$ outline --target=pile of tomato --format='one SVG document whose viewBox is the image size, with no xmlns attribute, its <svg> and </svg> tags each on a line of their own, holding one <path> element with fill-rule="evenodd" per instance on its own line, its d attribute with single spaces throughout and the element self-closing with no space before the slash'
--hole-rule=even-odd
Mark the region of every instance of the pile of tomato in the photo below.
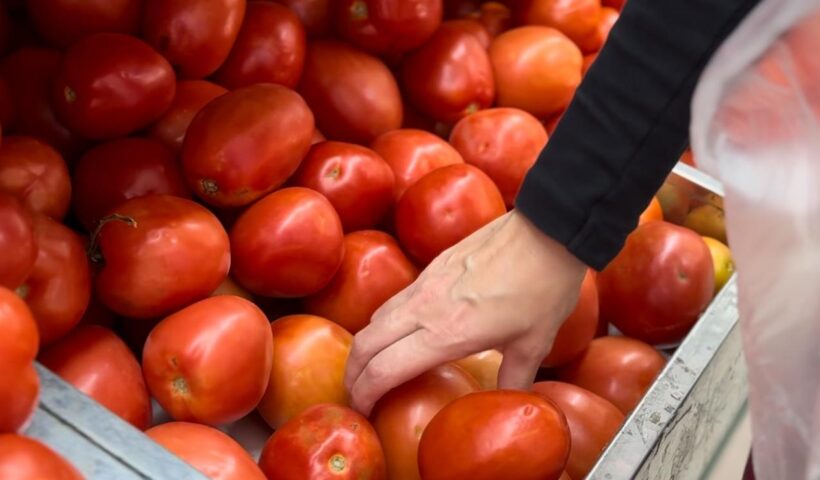
<svg viewBox="0 0 820 480">
<path fill-rule="evenodd" d="M 24 0 L 0 4 L 0 468 L 0 478 L 82 478 L 66 459 L 23 433 L 36 408 L 39 390 L 35 359 L 208 476 L 221 479 L 583 479 L 666 362 L 656 346 L 679 343 L 732 272 L 719 199 L 673 176 L 650 204 L 622 252 L 605 271 L 586 275 L 578 305 L 561 329 L 532 393 L 496 390 L 501 353 L 491 350 L 440 366 L 386 394 L 367 419 L 349 408 L 342 375 L 353 338 L 380 305 L 410 284 L 436 255 L 512 208 L 518 189 L 618 18 L 620 0 L 511 0 L 503 3 L 468 0 Z M 273 431 L 257 462 L 227 431 L 227 426 L 257 412 Z M 174 420 L 153 426 L 152 398 Z M 609 336 L 610 325 L 626 335 Z"/>
</svg>

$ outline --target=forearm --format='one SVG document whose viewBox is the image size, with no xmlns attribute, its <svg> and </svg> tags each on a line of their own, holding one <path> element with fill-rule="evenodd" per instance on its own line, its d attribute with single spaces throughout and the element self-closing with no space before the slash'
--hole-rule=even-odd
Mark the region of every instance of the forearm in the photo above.
<svg viewBox="0 0 820 480">
<path fill-rule="evenodd" d="M 584 80 L 554 134 L 526 178 L 516 203 L 517 208 L 542 231 L 565 246 L 592 268 L 602 269 L 619 251 L 626 237 L 635 227 L 638 217 L 675 163 L 687 144 L 691 98 L 699 76 L 714 51 L 749 11 L 757 4 L 758 0 L 692 0 L 685 2 L 668 2 L 653 0 L 629 0 L 605 47 Z"/>
</svg>

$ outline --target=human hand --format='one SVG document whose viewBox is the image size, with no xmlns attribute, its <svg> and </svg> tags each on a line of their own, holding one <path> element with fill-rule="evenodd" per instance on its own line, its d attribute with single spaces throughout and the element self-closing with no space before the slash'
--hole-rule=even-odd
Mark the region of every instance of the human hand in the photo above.
<svg viewBox="0 0 820 480">
<path fill-rule="evenodd" d="M 353 407 L 368 415 L 376 401 L 391 389 L 438 365 L 490 348 L 496 348 L 504 354 L 497 386 L 502 389 L 529 389 L 540 364 L 550 350 L 557 331 L 576 305 L 580 287 L 587 267 L 560 244 L 543 234 L 520 213 L 512 211 L 487 225 L 440 255 L 422 273 L 415 282 L 384 304 L 373 316 L 370 324 L 356 335 L 347 365 L 345 379 Z"/>
</svg>

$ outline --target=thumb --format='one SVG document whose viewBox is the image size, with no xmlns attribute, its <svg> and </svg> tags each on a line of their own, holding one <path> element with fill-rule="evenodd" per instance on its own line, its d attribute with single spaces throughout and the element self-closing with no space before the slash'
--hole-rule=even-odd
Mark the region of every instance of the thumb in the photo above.
<svg viewBox="0 0 820 480">
<path fill-rule="evenodd" d="M 498 388 L 529 391 L 531 389 L 539 368 L 545 356 L 542 345 L 533 346 L 530 339 L 523 337 L 513 342 L 503 349 L 503 357 L 498 376 Z"/>
</svg>

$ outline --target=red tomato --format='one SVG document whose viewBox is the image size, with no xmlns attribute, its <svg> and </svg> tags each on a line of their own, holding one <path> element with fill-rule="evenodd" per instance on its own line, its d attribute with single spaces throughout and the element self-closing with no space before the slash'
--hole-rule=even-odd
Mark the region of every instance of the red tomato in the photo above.
<svg viewBox="0 0 820 480">
<path fill-rule="evenodd" d="M 478 11 L 469 16 L 476 18 L 488 31 L 493 38 L 508 30 L 512 23 L 512 15 L 510 9 L 501 2 L 483 2 Z"/>
<path fill-rule="evenodd" d="M 663 220 L 663 213 L 662 208 L 660 202 L 656 196 L 654 196 L 647 207 L 644 211 L 639 218 L 639 225 L 653 221 Z"/>
<path fill-rule="evenodd" d="M 333 404 L 322 404 L 309 408 L 286 423 L 271 436 L 261 453 L 259 464 L 269 480 L 382 480 L 386 478 L 384 454 L 378 437 L 367 419 L 351 409 Z"/>
<path fill-rule="evenodd" d="M 246 9 L 246 0 L 145 0 L 142 34 L 145 39 L 150 44 L 171 63 L 183 78 L 192 79 L 204 78 L 215 72 L 225 61 L 238 35 Z"/>
<path fill-rule="evenodd" d="M 109 329 L 94 325 L 90 325 L 78 329 L 43 351 L 38 358 L 40 362 L 73 386 L 137 428 L 142 430 L 148 427 L 151 419 L 151 404 L 139 363 L 125 343 Z"/>
<path fill-rule="evenodd" d="M 456 164 L 437 169 L 423 177 L 406 191 L 397 204 L 395 215 L 396 229 L 399 240 L 407 252 L 421 264 L 426 265 L 442 252 L 494 219 L 506 213 L 503 198 L 491 179 L 477 168 L 467 164 Z"/>
<path fill-rule="evenodd" d="M 337 25 L 341 36 L 360 48 L 379 54 L 397 55 L 412 50 L 421 46 L 432 36 L 441 23 L 443 15 L 442 0 L 341 0 L 337 7 Z"/>
<path fill-rule="evenodd" d="M 489 106 L 493 102 L 495 91 L 492 69 L 486 50 L 474 35 L 449 29 L 443 29 L 438 31 L 426 44 L 408 56 L 402 68 L 402 76 L 403 86 L 408 97 L 421 111 L 440 121 L 447 122 L 455 121 L 468 114 Z"/>
<path fill-rule="evenodd" d="M 482 390 L 497 390 L 497 385 L 498 375 L 503 356 L 498 350 L 491 349 L 468 356 L 455 362 L 458 365 L 463 368 L 478 381 Z"/>
<path fill-rule="evenodd" d="M 450 142 L 467 163 L 477 166 L 492 179 L 501 192 L 508 207 L 512 207 L 516 196 L 526 174 L 535 162 L 548 140 L 548 135 L 542 124 L 533 116 L 522 110 L 511 108 L 492 108 L 467 116 L 457 123 L 450 135 Z"/>
<path fill-rule="evenodd" d="M 12 291 L 0 285 L 0 330 L 3 334 L 0 338 L 0 358 L 4 367 L 16 367 L 30 364 L 36 356 L 39 346 L 39 335 L 36 322 L 30 310 L 23 300 Z"/>
<path fill-rule="evenodd" d="M 394 175 L 389 165 L 375 152 L 368 148 L 353 144 L 329 141 L 314 145 L 293 178 L 292 184 L 313 189 L 324 195 L 336 209 L 345 231 L 354 231 L 373 227 L 379 223 L 393 204 Z"/>
<path fill-rule="evenodd" d="M 186 132 L 196 114 L 209 103 L 216 98 L 229 91 L 223 87 L 204 80 L 184 80 L 177 82 L 175 96 L 170 108 L 158 119 L 148 131 L 146 135 L 163 143 L 177 153 L 181 150 Z"/>
<path fill-rule="evenodd" d="M 174 72 L 168 62 L 143 41 L 127 35 L 108 33 L 101 33 L 86 37 L 76 43 L 67 51 L 53 84 L 51 102 L 58 116 L 71 130 L 84 137 L 95 139 L 107 139 L 125 135 L 147 126 L 161 116 L 171 104 L 175 90 L 175 79 Z"/>
<path fill-rule="evenodd" d="M 560 31 L 575 42 L 581 41 L 596 30 L 601 14 L 601 0 L 522 0 L 518 11 L 520 23 L 527 25 L 541 25 L 554 28 Z"/>
<path fill-rule="evenodd" d="M 436 169 L 449 165 L 465 163 L 460 154 L 449 144 L 437 136 L 425 131 L 414 129 L 401 129 L 388 132 L 378 137 L 371 146 L 388 164 L 394 172 L 395 177 L 394 200 L 398 201 L 407 189 L 427 174 Z"/>
<path fill-rule="evenodd" d="M 309 313 L 324 317 L 335 322 L 354 334 L 369 324 L 371 316 L 381 305 L 413 282 L 418 275 L 418 270 L 402 252 L 397 242 L 387 233 L 371 230 L 352 232 L 346 236 L 344 242 L 344 257 L 340 268 L 328 286 L 318 293 L 306 299 L 305 310 Z"/>
<path fill-rule="evenodd" d="M 382 133 L 399 128 L 402 122 L 402 104 L 398 86 L 393 75 L 382 61 L 353 47 L 335 41 L 316 41 L 309 45 L 299 90 L 316 116 L 318 126 L 329 139 L 367 144 Z"/>
<path fill-rule="evenodd" d="M 479 42 L 485 49 L 489 48 L 492 38 L 486 27 L 480 22 L 474 19 L 454 19 L 452 20 L 448 20 L 442 23 L 440 29 L 446 30 L 449 29 L 469 33 L 475 36 Z"/>
<path fill-rule="evenodd" d="M 51 83 L 60 67 L 62 56 L 57 50 L 37 48 L 22 48 L 13 53 L 0 62 L 0 74 L 7 80 L 17 110 L 15 128 L 19 133 L 39 138 L 48 143 L 68 158 L 72 158 L 84 150 L 86 142 L 68 129 L 57 119 L 50 102 Z"/>
<path fill-rule="evenodd" d="M 291 315 L 275 320 L 270 327 L 273 334 L 274 356 L 268 387 L 257 409 L 272 428 L 278 429 L 289 420 L 312 406 L 327 403 L 347 405 L 348 399 L 344 384 L 344 372 L 352 341 L 352 335 L 336 324 L 326 319 L 310 315 Z"/>
<path fill-rule="evenodd" d="M 221 431 L 209 426 L 184 422 L 170 422 L 150 428 L 145 432 L 147 436 L 212 480 L 265 480 L 265 476 L 245 449 L 232 438 Z"/>
<path fill-rule="evenodd" d="M 420 480 L 417 457 L 419 441 L 430 420 L 443 408 L 452 401 L 471 393 L 479 391 L 480 385 L 464 369 L 453 364 L 444 364 L 425 373 L 390 391 L 377 402 L 370 417 L 382 443 L 387 465 L 388 478 L 395 480 Z"/>
<path fill-rule="evenodd" d="M 601 309 L 601 316 L 627 335 L 654 344 L 678 342 L 685 336 L 711 301 L 714 293 L 714 267 L 708 247 L 700 235 L 688 229 L 662 221 L 653 221 L 640 226 L 629 236 L 623 249 L 618 255 L 598 277 Z"/>
<path fill-rule="evenodd" d="M 498 106 L 516 107 L 525 110 L 539 118 L 545 118 L 566 108 L 569 104 L 581 80 L 583 58 L 579 49 L 565 36 L 553 28 L 538 26 L 528 26 L 511 29 L 497 37 L 490 46 L 489 53 L 495 76 Z"/>
<path fill-rule="evenodd" d="M 332 32 L 331 11 L 331 0 L 276 0 L 277 2 L 290 8 L 300 19 L 308 34 L 313 37 L 318 37 L 327 35 Z"/>
<path fill-rule="evenodd" d="M 165 194 L 188 198 L 192 197 L 183 179 L 181 169 L 172 152 L 162 144 L 156 141 L 142 138 L 123 138 L 99 145 L 86 152 L 74 169 L 74 193 L 73 206 L 75 215 L 90 232 L 104 215 L 126 200 L 150 194 Z"/>
<path fill-rule="evenodd" d="M 294 173 L 309 150 L 314 127 L 313 114 L 300 96 L 289 88 L 271 84 L 258 84 L 228 93 L 211 102 L 197 114 L 187 131 L 182 151 L 182 163 L 189 185 L 200 198 L 216 207 L 240 206 L 249 204 L 278 187 Z"/>
<path fill-rule="evenodd" d="M 594 339 L 583 354 L 559 370 L 559 378 L 563 381 L 575 384 L 592 392 L 611 402 L 627 416 L 640 401 L 665 365 L 666 360 L 657 350 L 642 341 L 626 337 L 616 337 L 608 336 Z"/>
<path fill-rule="evenodd" d="M 577 40 L 578 45 L 584 53 L 593 53 L 599 51 L 607 40 L 609 33 L 615 24 L 619 17 L 619 13 L 616 9 L 608 7 L 604 7 L 600 9 L 600 16 L 596 28 L 582 38 Z"/>
<path fill-rule="evenodd" d="M 92 260 L 102 265 L 96 278 L 96 291 L 101 301 L 114 312 L 131 318 L 154 318 L 170 313 L 205 297 L 218 287 L 227 275 L 230 263 L 229 237 L 216 217 L 206 209 L 193 201 L 166 195 L 149 195 L 128 200 L 108 213 L 115 215 L 100 228 L 96 239 L 98 252 L 92 252 Z"/>
<path fill-rule="evenodd" d="M 6 136 L 0 148 L 0 191 L 5 191 L 17 197 L 23 205 L 35 212 L 47 215 L 57 220 L 61 220 L 67 212 L 71 197 L 71 185 L 67 166 L 58 152 L 42 141 L 29 137 L 12 137 Z"/>
<path fill-rule="evenodd" d="M 78 40 L 91 34 L 103 32 L 116 32 L 128 34 L 133 34 L 138 31 L 142 5 L 142 0 L 86 0 L 79 2 L 75 0 L 26 0 L 28 11 L 39 34 L 50 44 L 63 49 L 67 48 Z"/>
<path fill-rule="evenodd" d="M 297 297 L 316 293 L 327 285 L 341 264 L 343 253 L 343 230 L 338 216 L 329 201 L 319 193 L 302 187 L 290 187 L 270 194 L 246 210 L 231 229 L 231 246 L 233 258 L 233 274 L 235 279 L 252 293 L 265 296 Z"/>
<path fill-rule="evenodd" d="M 228 57 L 215 76 L 215 81 L 228 88 L 233 89 L 259 83 L 274 83 L 293 88 L 297 85 L 303 69 L 306 46 L 306 34 L 298 16 L 285 6 L 265 1 L 250 1 L 247 6 L 245 18 L 235 43 Z"/>
<path fill-rule="evenodd" d="M 588 72 L 595 60 L 597 59 L 598 53 L 587 54 L 589 55 L 584 55 L 583 59 L 582 68 L 582 75 L 585 76 Z"/>
<path fill-rule="evenodd" d="M 624 414 L 614 405 L 605 399 L 585 389 L 566 383 L 549 381 L 534 384 L 533 391 L 544 396 L 556 404 L 566 417 L 571 439 L 571 445 L 566 470 L 572 478 L 584 479 L 591 470 L 607 445 L 617 434 L 624 420 Z"/>
<path fill-rule="evenodd" d="M 68 462 L 55 452 L 39 441 L 16 434 L 2 434 L 0 438 L 0 478 L 19 480 L 83 480 L 83 476 Z"/>
<path fill-rule="evenodd" d="M 147 384 L 152 394 L 162 406 L 174 419 L 216 425 L 232 422 L 250 413 L 257 405 L 266 389 L 271 372 L 274 349 L 267 319 L 263 312 L 250 301 L 234 296 L 216 296 L 195 303 L 162 320 L 149 334 L 143 352 L 143 368 Z"/>
<path fill-rule="evenodd" d="M 551 350 L 542 363 L 542 367 L 553 367 L 564 364 L 579 356 L 587 347 L 595 335 L 599 321 L 599 302 L 596 284 L 596 276 L 589 269 L 581 286 L 580 295 L 574 311 L 564 322 L 557 334 Z"/>
<path fill-rule="evenodd" d="M 570 437 L 566 418 L 553 403 L 535 394 L 517 391 L 486 391 L 467 395 L 448 404 L 431 421 L 422 435 L 419 447 L 419 469 L 424 480 L 452 479 L 495 480 L 503 478 L 509 480 L 558 480 L 563 471 L 570 449 Z"/>
<path fill-rule="evenodd" d="M 38 325 L 41 343 L 46 345 L 65 335 L 78 324 L 88 305 L 91 294 L 91 276 L 87 259 L 84 240 L 68 228 L 43 215 L 34 215 L 33 230 L 38 249 L 37 258 L 31 273 L 22 286 L 18 288 L 31 310 Z"/>
<path fill-rule="evenodd" d="M 0 192 L 0 287 L 15 288 L 22 284 L 31 272 L 37 256 L 37 245 L 34 237 L 32 219 L 27 209 L 14 197 L 8 194 Z M 5 331 L 1 327 L 0 331 Z"/>
<path fill-rule="evenodd" d="M 602 3 L 604 6 L 611 7 L 619 11 L 621 11 L 624 6 L 626 2 L 626 0 L 602 0 Z"/>
<path fill-rule="evenodd" d="M 32 362 L 18 365 L 4 365 L 3 373 L 0 377 L 0 414 L 0 432 L 16 432 L 24 430 L 30 422 L 35 413 L 39 398 L 40 387 L 39 378 Z M 17 476 L 4 476 L 2 462 L 3 453 L 0 449 L 0 478 L 8 478 L 18 480 Z"/>
</svg>

